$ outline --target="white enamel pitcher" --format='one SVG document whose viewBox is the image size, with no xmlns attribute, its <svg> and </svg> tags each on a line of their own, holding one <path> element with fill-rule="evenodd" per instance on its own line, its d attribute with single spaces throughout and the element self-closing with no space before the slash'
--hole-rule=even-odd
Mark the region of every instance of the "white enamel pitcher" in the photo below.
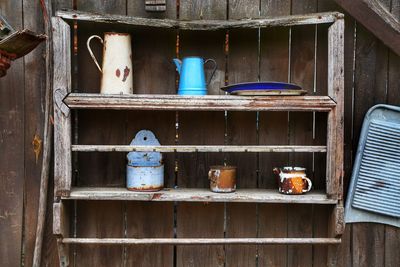
<svg viewBox="0 0 400 267">
<path fill-rule="evenodd" d="M 131 37 L 129 34 L 125 33 L 105 32 L 104 35 L 104 41 L 100 36 L 96 35 L 91 36 L 87 41 L 87 47 L 92 58 L 97 67 L 102 74 L 101 85 L 101 94 L 133 94 L 133 77 L 132 60 Z M 90 44 L 91 40 L 95 38 L 98 39 L 103 45 L 103 54 L 102 69 L 100 66 L 91 49 Z"/>
</svg>

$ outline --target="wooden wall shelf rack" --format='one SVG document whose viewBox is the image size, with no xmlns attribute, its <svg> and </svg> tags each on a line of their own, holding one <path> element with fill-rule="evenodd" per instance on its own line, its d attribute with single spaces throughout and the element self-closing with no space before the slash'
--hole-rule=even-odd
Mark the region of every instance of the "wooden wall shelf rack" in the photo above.
<svg viewBox="0 0 400 267">
<path fill-rule="evenodd" d="M 54 85 L 55 165 L 54 175 L 55 183 L 54 224 L 54 233 L 57 237 L 61 266 L 67 266 L 69 261 L 68 244 L 128 245 L 143 244 L 174 244 L 178 245 L 197 244 L 338 244 L 344 230 L 343 217 L 343 191 L 342 187 L 343 167 L 343 107 L 344 87 L 343 70 L 344 24 L 343 15 L 337 12 L 290 16 L 262 19 L 218 21 L 214 20 L 186 21 L 151 19 L 111 15 L 102 15 L 71 11 L 59 11 L 52 20 L 54 36 L 53 40 L 54 58 Z M 193 97 L 170 95 L 110 95 L 71 93 L 71 33 L 70 26 L 64 19 L 87 23 L 120 25 L 126 27 L 139 27 L 147 29 L 164 28 L 200 31 L 240 28 L 258 28 L 318 24 L 330 24 L 328 31 L 328 96 L 271 97 L 254 98 L 250 97 L 218 96 Z M 147 193 L 131 192 L 123 188 L 87 188 L 72 187 L 72 151 L 87 152 L 93 151 L 106 152 L 126 152 L 135 151 L 187 152 L 241 152 L 245 153 L 256 152 L 317 152 L 326 153 L 326 192 L 315 191 L 301 196 L 286 196 L 271 190 L 257 189 L 242 189 L 232 194 L 214 194 L 205 189 L 187 188 L 165 189 L 159 192 Z M 107 200 L 160 201 L 223 202 L 287 203 L 329 204 L 334 206 L 330 215 L 329 238 L 211 238 L 207 239 L 179 238 L 71 238 L 69 228 L 69 200 Z M 71 109 L 158 110 L 227 111 L 294 111 L 327 112 L 327 146 L 183 146 L 131 147 L 124 145 L 73 145 L 71 139 Z"/>
</svg>

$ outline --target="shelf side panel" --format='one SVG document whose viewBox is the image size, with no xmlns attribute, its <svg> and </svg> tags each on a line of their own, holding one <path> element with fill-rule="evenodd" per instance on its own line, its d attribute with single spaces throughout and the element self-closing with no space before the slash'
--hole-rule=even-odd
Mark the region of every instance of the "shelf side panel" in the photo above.
<svg viewBox="0 0 400 267">
<path fill-rule="evenodd" d="M 344 142 L 343 138 L 344 134 L 344 65 L 344 20 L 338 20 L 328 29 L 328 95 L 338 104 L 328 116 L 327 167 L 327 193 L 334 198 L 342 199 L 343 197 L 342 181 L 343 177 L 343 162 Z"/>
<path fill-rule="evenodd" d="M 68 195 L 71 187 L 72 176 L 71 149 L 71 114 L 69 109 L 62 101 L 67 94 L 71 91 L 71 54 L 70 31 L 69 25 L 59 18 L 52 18 L 53 32 L 53 46 L 54 66 L 53 81 L 54 103 L 54 150 L 55 156 L 54 161 L 55 167 L 54 182 L 55 180 L 54 190 L 55 196 Z"/>
</svg>

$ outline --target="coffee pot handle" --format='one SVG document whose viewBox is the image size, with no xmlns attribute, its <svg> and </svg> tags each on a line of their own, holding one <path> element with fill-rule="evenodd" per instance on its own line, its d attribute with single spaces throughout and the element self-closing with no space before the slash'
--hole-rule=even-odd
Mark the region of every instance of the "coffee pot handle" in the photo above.
<svg viewBox="0 0 400 267">
<path fill-rule="evenodd" d="M 305 177 L 302 178 L 307 181 L 308 187 L 307 189 L 303 189 L 303 193 L 309 192 L 311 190 L 312 186 L 312 182 L 309 178 Z"/>
<path fill-rule="evenodd" d="M 99 40 L 100 40 L 101 43 L 104 44 L 103 40 L 100 36 L 96 35 L 92 35 L 94 36 L 89 37 L 87 41 L 87 48 L 89 52 L 91 57 L 96 65 L 100 72 L 103 73 L 103 72 L 96 58 L 93 53 L 91 48 L 90 45 L 91 40 L 95 38 Z"/>
<path fill-rule="evenodd" d="M 207 83 L 207 87 L 209 85 L 215 73 L 217 68 L 217 64 L 215 60 L 213 59 L 207 59 L 206 61 L 205 59 L 204 65 L 208 63 L 208 62 L 212 62 L 214 63 L 214 67 L 212 71 L 211 75 Z"/>
</svg>

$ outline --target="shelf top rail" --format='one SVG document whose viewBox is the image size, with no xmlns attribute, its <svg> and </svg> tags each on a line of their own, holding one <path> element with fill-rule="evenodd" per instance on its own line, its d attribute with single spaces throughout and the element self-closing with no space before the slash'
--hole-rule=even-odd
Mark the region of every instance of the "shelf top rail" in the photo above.
<svg viewBox="0 0 400 267">
<path fill-rule="evenodd" d="M 72 151 L 81 152 L 134 152 L 132 151 L 141 152 L 162 152 L 166 153 L 179 152 L 184 153 L 207 152 L 214 152 L 218 153 L 223 152 L 252 152 L 256 153 L 267 152 L 283 152 L 287 153 L 294 152 L 308 152 L 310 153 L 327 152 L 327 146 L 295 145 L 180 145 L 146 146 L 117 145 L 72 145 L 71 147 Z"/>
<path fill-rule="evenodd" d="M 209 111 L 314 111 L 329 112 L 336 106 L 336 102 L 328 96 L 269 96 L 251 97 L 224 95 L 191 96 L 147 94 L 113 95 L 74 93 L 70 93 L 63 101 L 68 108 L 73 109 L 104 109 L 127 110 L 180 110 Z"/>
<path fill-rule="evenodd" d="M 287 195 L 279 193 L 277 189 L 238 189 L 232 193 L 215 193 L 205 188 L 166 188 L 160 191 L 154 192 L 144 192 L 130 191 L 125 188 L 89 187 L 73 187 L 69 196 L 62 197 L 63 199 L 84 200 L 116 200 L 169 202 L 173 201 L 186 202 L 238 202 L 261 203 L 290 203 L 313 204 L 322 204 L 326 205 L 337 204 L 337 200 L 329 198 L 325 192 L 314 190 L 306 194 L 300 195 Z"/>
<path fill-rule="evenodd" d="M 190 21 L 166 19 L 156 19 L 117 15 L 91 13 L 66 9 L 57 11 L 55 15 L 67 20 L 75 20 L 87 22 L 94 22 L 99 23 L 129 25 L 133 26 L 159 28 L 190 30 L 216 30 L 242 28 L 263 28 L 279 26 L 287 26 L 306 25 L 334 23 L 335 21 L 344 17 L 343 13 L 335 12 L 329 12 L 283 16 L 271 17 L 259 19 L 227 20 L 190 20 Z"/>
</svg>

